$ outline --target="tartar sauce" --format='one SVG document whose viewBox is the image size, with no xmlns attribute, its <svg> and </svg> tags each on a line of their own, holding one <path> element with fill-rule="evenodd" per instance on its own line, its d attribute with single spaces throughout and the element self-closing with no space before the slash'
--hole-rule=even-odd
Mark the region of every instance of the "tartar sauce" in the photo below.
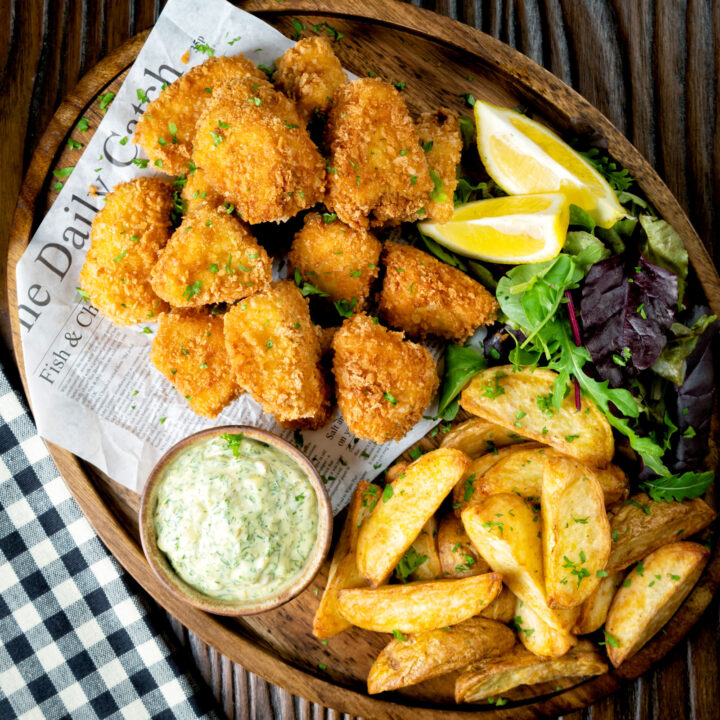
<svg viewBox="0 0 720 720">
<path fill-rule="evenodd" d="M 293 459 L 274 446 L 240 435 L 215 436 L 192 444 L 173 459 L 160 478 L 154 519 L 158 547 L 164 552 L 177 574 L 191 586 L 211 597 L 232 602 L 256 601 L 276 594 L 301 574 L 316 543 L 319 515 L 317 497 L 306 473 Z"/>
</svg>

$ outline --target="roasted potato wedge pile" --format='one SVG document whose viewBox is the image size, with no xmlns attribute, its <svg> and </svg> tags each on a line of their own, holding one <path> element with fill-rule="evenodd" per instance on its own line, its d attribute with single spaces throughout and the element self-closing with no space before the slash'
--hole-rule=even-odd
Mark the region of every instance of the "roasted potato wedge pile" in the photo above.
<svg viewBox="0 0 720 720">
<path fill-rule="evenodd" d="M 609 425 L 593 406 L 583 404 L 581 411 L 564 401 L 561 409 L 547 414 L 538 398 L 547 396 L 555 375 L 549 371 L 518 372 L 496 367 L 477 375 L 462 392 L 461 406 L 478 417 L 459 423 L 442 437 L 441 447 L 418 457 L 414 462 L 400 461 L 386 471 L 386 488 L 360 482 L 352 500 L 312 631 L 321 639 L 353 626 L 394 635 L 372 665 L 368 678 L 368 692 L 373 694 L 402 688 L 454 672 L 456 702 L 482 702 L 522 685 L 600 674 L 620 664 L 635 654 L 669 621 L 695 585 L 709 557 L 709 551 L 698 543 L 682 541 L 710 525 L 716 513 L 701 499 L 661 503 L 640 492 L 628 498 L 630 483 L 625 471 L 611 462 L 615 449 Z"/>
</svg>

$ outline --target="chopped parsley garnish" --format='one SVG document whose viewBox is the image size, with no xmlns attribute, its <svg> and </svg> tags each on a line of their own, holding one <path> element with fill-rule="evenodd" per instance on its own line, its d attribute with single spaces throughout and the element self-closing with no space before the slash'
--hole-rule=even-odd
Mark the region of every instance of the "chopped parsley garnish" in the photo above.
<svg viewBox="0 0 720 720">
<path fill-rule="evenodd" d="M 77 129 L 80 132 L 86 132 L 89 128 L 90 127 L 88 119 L 84 117 L 78 122 Z"/>
<path fill-rule="evenodd" d="M 202 281 L 196 281 L 190 285 L 187 285 L 183 293 L 183 297 L 189 300 L 193 298 L 196 295 L 200 293 L 202 286 Z"/>
<path fill-rule="evenodd" d="M 228 448 L 231 450 L 234 457 L 239 457 L 240 444 L 244 437 L 242 433 L 237 433 L 233 434 L 229 433 L 223 433 L 221 437 L 227 444 Z"/>
<path fill-rule="evenodd" d="M 53 170 L 53 174 L 56 178 L 61 179 L 65 179 L 71 175 L 74 169 L 74 166 L 70 166 L 57 170 Z"/>
<path fill-rule="evenodd" d="M 140 103 L 146 103 L 150 102 L 150 101 L 145 91 L 139 88 L 136 91 L 137 98 L 142 102 Z"/>
<path fill-rule="evenodd" d="M 109 91 L 106 93 L 98 95 L 99 102 L 99 106 L 101 110 L 104 114 L 111 103 L 115 97 L 115 92 Z"/>
<path fill-rule="evenodd" d="M 405 582 L 407 577 L 417 570 L 428 559 L 428 555 L 420 555 L 412 545 L 406 552 L 398 564 L 395 569 L 395 573 L 398 578 L 404 582 Z"/>
<path fill-rule="evenodd" d="M 81 143 L 69 137 L 68 142 L 68 147 L 71 149 L 80 149 L 85 146 Z"/>
<path fill-rule="evenodd" d="M 397 404 L 397 399 L 388 391 L 386 391 L 383 396 L 390 404 L 395 405 Z"/>
<path fill-rule="evenodd" d="M 352 317 L 353 313 L 355 307 L 357 302 L 357 298 L 353 297 L 349 302 L 345 299 L 341 299 L 334 302 L 334 306 L 341 317 L 348 318 Z"/>
</svg>

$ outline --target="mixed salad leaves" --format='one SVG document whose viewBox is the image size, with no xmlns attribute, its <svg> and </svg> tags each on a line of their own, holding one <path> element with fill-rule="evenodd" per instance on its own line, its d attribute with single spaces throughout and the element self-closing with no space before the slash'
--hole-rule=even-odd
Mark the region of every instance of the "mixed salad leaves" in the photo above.
<svg viewBox="0 0 720 720">
<path fill-rule="evenodd" d="M 445 421 L 457 414 L 459 393 L 473 376 L 491 364 L 512 363 L 520 367 L 546 367 L 558 373 L 551 398 L 546 401 L 556 408 L 574 385 L 577 408 L 582 394 L 594 402 L 638 457 L 640 486 L 656 500 L 678 500 L 701 496 L 713 480 L 714 473 L 700 471 L 707 453 L 714 388 L 712 345 L 719 323 L 688 286 L 689 260 L 680 236 L 642 197 L 630 192 L 634 182 L 628 173 L 596 148 L 581 153 L 608 181 L 628 214 L 608 230 L 597 227 L 590 216 L 578 206 L 571 206 L 570 225 L 563 251 L 550 261 L 511 267 L 497 266 L 459 257 L 427 237 L 421 236 L 426 248 L 438 258 L 470 274 L 496 294 L 500 307 L 499 320 L 489 331 L 482 347 L 448 345 L 445 356 L 445 367 L 438 412 Z M 491 182 L 462 177 L 455 195 L 455 205 L 505 194 Z"/>
</svg>

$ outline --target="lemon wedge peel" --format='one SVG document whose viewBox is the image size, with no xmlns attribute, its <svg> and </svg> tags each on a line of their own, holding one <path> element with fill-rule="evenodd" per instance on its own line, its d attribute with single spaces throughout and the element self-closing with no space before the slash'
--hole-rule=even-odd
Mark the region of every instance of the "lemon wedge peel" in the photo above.
<svg viewBox="0 0 720 720">
<path fill-rule="evenodd" d="M 480 157 L 488 173 L 497 184 L 512 196 L 549 192 L 560 192 L 566 195 L 570 203 L 577 205 L 587 211 L 599 227 L 608 229 L 626 214 L 612 188 L 597 170 L 553 132 L 543 125 L 517 112 L 478 100 L 474 107 L 477 132 L 477 144 Z"/>
<path fill-rule="evenodd" d="M 562 249 L 566 238 L 569 221 L 569 201 L 563 193 L 544 193 L 532 195 L 512 196 L 477 201 L 457 207 L 451 221 L 441 224 L 426 222 L 417 224 L 420 231 L 445 247 L 461 255 L 481 260 L 509 264 L 523 264 L 544 261 L 556 257 Z"/>
</svg>

